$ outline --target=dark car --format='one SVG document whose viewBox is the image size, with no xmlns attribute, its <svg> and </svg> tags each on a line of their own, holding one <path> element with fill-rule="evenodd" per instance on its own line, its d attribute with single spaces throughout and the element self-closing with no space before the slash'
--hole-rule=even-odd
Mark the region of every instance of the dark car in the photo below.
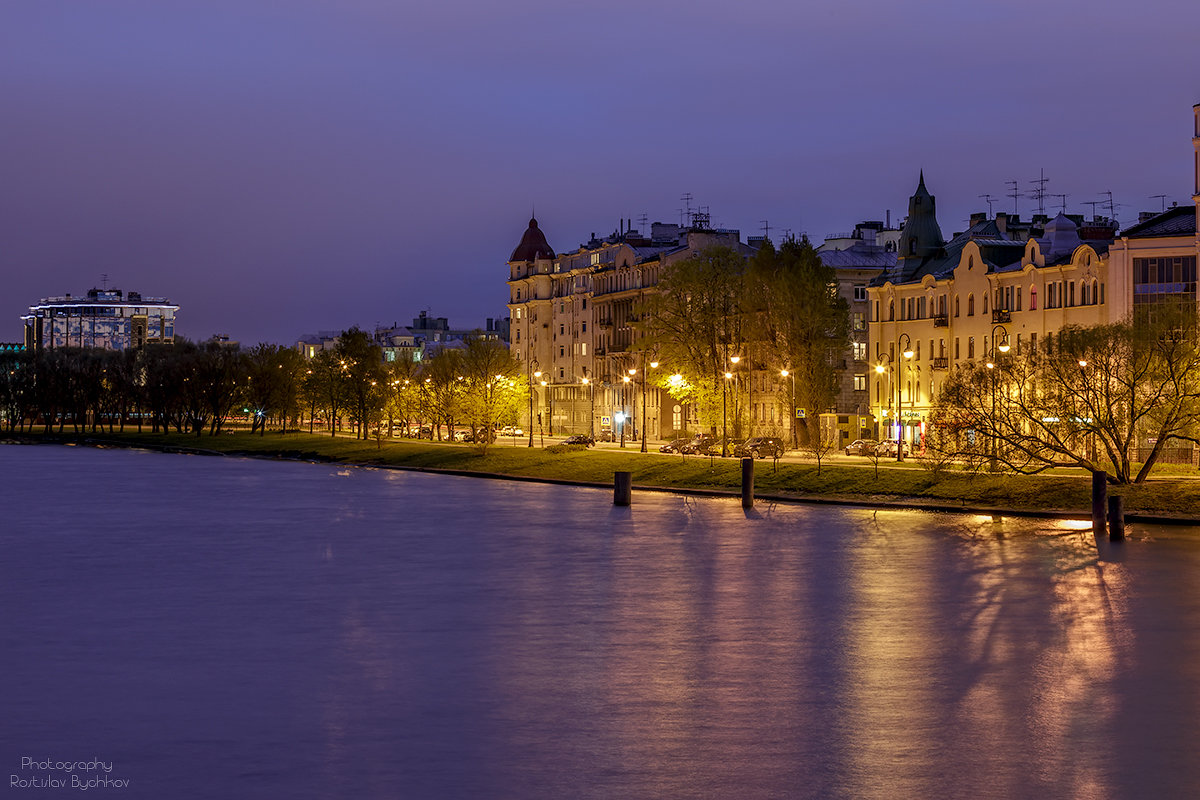
<svg viewBox="0 0 1200 800">
<path fill-rule="evenodd" d="M 680 452 L 686 454 L 698 454 L 705 453 L 712 444 L 717 441 L 716 437 L 706 434 L 699 434 L 681 447 Z"/>
<path fill-rule="evenodd" d="M 876 440 L 870 439 L 857 439 L 850 443 L 845 449 L 845 454 L 848 456 L 854 455 L 861 456 L 868 456 L 875 455 L 879 444 Z"/>
<path fill-rule="evenodd" d="M 594 446 L 595 440 L 590 436 L 583 434 L 576 434 L 578 435 L 573 435 L 564 440 L 561 444 L 568 445 L 580 445 L 588 447 Z"/>
<path fill-rule="evenodd" d="M 681 453 L 685 451 L 682 449 L 692 441 L 690 438 L 676 438 L 658 448 L 661 453 Z"/>
<path fill-rule="evenodd" d="M 778 458 L 782 456 L 787 449 L 786 445 L 781 438 L 773 437 L 752 437 L 743 443 L 737 445 L 732 452 L 735 457 L 752 457 L 761 459 L 767 457 Z"/>
<path fill-rule="evenodd" d="M 737 448 L 743 445 L 745 440 L 741 438 L 730 438 L 724 439 L 710 437 L 709 441 L 696 451 L 700 455 L 718 456 L 733 455 Z"/>
</svg>

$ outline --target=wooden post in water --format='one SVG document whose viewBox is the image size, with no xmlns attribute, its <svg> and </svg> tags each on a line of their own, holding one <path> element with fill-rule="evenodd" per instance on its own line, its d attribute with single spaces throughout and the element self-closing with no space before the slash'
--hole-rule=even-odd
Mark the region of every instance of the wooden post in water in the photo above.
<svg viewBox="0 0 1200 800">
<path fill-rule="evenodd" d="M 1119 495 L 1108 497 L 1109 515 L 1108 523 L 1109 525 L 1109 541 L 1112 542 L 1124 541 L 1124 528 L 1123 497 Z"/>
<path fill-rule="evenodd" d="M 614 506 L 631 506 L 632 482 L 632 473 L 627 471 L 617 471 L 614 475 Z"/>
<path fill-rule="evenodd" d="M 741 496 L 742 508 L 749 509 L 753 508 L 754 502 L 754 463 L 753 458 L 748 457 L 742 459 L 741 463 L 742 473 Z"/>
<path fill-rule="evenodd" d="M 1093 531 L 1095 536 L 1103 536 L 1106 531 L 1105 523 L 1107 486 L 1107 473 L 1102 470 L 1092 470 L 1092 511 Z"/>
</svg>

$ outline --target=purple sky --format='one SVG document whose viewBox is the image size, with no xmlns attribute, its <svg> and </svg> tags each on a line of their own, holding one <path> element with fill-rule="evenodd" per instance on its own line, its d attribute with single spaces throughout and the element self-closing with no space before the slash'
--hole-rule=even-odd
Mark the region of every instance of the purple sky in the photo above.
<svg viewBox="0 0 1200 800">
<path fill-rule="evenodd" d="M 1200 101 L 1200 3 L 1190 0 L 1148 0 L 1116 10 L 1095 2 L 874 2 L 869 0 L 610 2 L 585 10 L 566 2 L 422 3 L 385 0 L 40 0 L 0 5 L 0 258 L 5 284 L 0 307 L 0 342 L 20 339 L 20 313 L 42 296 L 85 292 L 108 274 L 109 285 L 168 297 L 181 306 L 179 331 L 193 339 L 223 332 L 244 342 L 290 342 L 312 330 L 408 321 L 424 308 L 464 328 L 504 314 L 506 261 L 534 207 L 551 245 L 561 252 L 617 227 L 621 216 L 678 222 L 684 191 L 710 209 L 714 223 L 758 234 L 763 220 L 819 239 L 863 219 L 901 218 L 921 167 L 938 202 L 943 231 L 952 234 L 992 193 L 995 210 L 1012 210 L 1004 180 L 1017 179 L 1025 192 L 1044 167 L 1050 193 L 1067 193 L 1071 213 L 1112 190 L 1123 222 L 1166 201 L 1191 202 L 1191 105 Z"/>
</svg>

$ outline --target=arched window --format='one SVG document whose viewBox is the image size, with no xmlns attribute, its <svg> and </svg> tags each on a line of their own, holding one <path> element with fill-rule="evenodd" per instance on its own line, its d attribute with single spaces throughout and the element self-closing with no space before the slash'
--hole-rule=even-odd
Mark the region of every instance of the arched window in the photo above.
<svg viewBox="0 0 1200 800">
<path fill-rule="evenodd" d="M 960 298 L 956 295 L 954 299 L 954 317 L 960 317 Z"/>
<path fill-rule="evenodd" d="M 1030 310 L 1037 310 L 1038 306 L 1037 301 L 1038 294 L 1037 293 L 1036 287 L 1031 287 L 1029 292 L 1030 306 Z"/>
<path fill-rule="evenodd" d="M 974 316 L 974 298 L 973 294 L 969 294 L 968 301 L 968 307 L 967 316 Z"/>
<path fill-rule="evenodd" d="M 895 305 L 894 300 L 889 300 L 889 314 L 888 321 L 894 321 L 895 317 Z"/>
<path fill-rule="evenodd" d="M 988 293 L 984 293 L 982 297 L 983 303 L 982 313 L 986 315 L 988 312 L 988 297 L 989 297 Z"/>
<path fill-rule="evenodd" d="M 909 251 L 908 255 L 912 256 L 916 256 L 916 251 L 917 243 L 915 238 L 909 239 Z"/>
</svg>

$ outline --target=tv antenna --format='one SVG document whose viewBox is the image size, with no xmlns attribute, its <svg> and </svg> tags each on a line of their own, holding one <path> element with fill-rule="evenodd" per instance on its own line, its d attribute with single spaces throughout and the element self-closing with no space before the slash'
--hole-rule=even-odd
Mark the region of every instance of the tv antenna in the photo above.
<svg viewBox="0 0 1200 800">
<path fill-rule="evenodd" d="M 1165 212 L 1166 208 L 1165 203 L 1165 199 L 1167 195 L 1163 194 L 1158 194 L 1156 195 L 1150 196 L 1150 199 L 1154 199 L 1156 198 L 1161 200 L 1162 212 Z"/>
<path fill-rule="evenodd" d="M 107 290 L 108 274 L 103 272 L 101 275 L 101 282 L 103 290 Z"/>
<path fill-rule="evenodd" d="M 984 199 L 988 206 L 988 218 L 992 217 L 992 205 L 994 201 L 990 194 L 982 194 L 977 197 Z"/>
<path fill-rule="evenodd" d="M 792 232 L 792 228 L 784 228 L 783 230 L 784 234 L 783 241 L 785 241 L 793 238 Z"/>
<path fill-rule="evenodd" d="M 769 239 L 770 226 L 768 220 L 763 220 L 761 221 L 764 232 L 764 239 Z"/>
<path fill-rule="evenodd" d="M 1083 204 L 1091 207 L 1092 218 L 1094 221 L 1096 214 L 1096 206 L 1101 204 L 1101 201 L 1085 201 Z"/>
<path fill-rule="evenodd" d="M 1005 181 L 1005 183 L 1011 186 L 1011 191 L 1006 195 L 1013 198 L 1014 204 L 1014 216 L 1018 216 L 1017 199 L 1022 196 L 1018 189 L 1018 181 L 1014 180 Z"/>
<path fill-rule="evenodd" d="M 1033 198 L 1038 202 L 1039 214 L 1044 216 L 1045 212 L 1044 205 L 1044 199 L 1046 195 L 1045 186 L 1049 179 L 1044 176 L 1044 168 L 1040 170 L 1040 175 L 1039 179 L 1034 179 L 1031 183 L 1036 187 L 1031 193 Z"/>
<path fill-rule="evenodd" d="M 1051 197 L 1056 197 L 1060 199 L 1061 211 L 1064 215 L 1066 211 L 1066 200 L 1069 194 L 1059 194 L 1050 194 Z"/>
<path fill-rule="evenodd" d="M 644 236 L 648 236 L 649 229 L 647 225 L 649 218 L 647 212 L 642 212 L 638 219 L 641 227 L 640 228 L 639 233 Z"/>
<path fill-rule="evenodd" d="M 694 199 L 692 194 L 689 192 L 685 192 L 680 198 L 685 202 L 685 208 L 689 219 L 691 215 L 691 201 Z"/>
</svg>

